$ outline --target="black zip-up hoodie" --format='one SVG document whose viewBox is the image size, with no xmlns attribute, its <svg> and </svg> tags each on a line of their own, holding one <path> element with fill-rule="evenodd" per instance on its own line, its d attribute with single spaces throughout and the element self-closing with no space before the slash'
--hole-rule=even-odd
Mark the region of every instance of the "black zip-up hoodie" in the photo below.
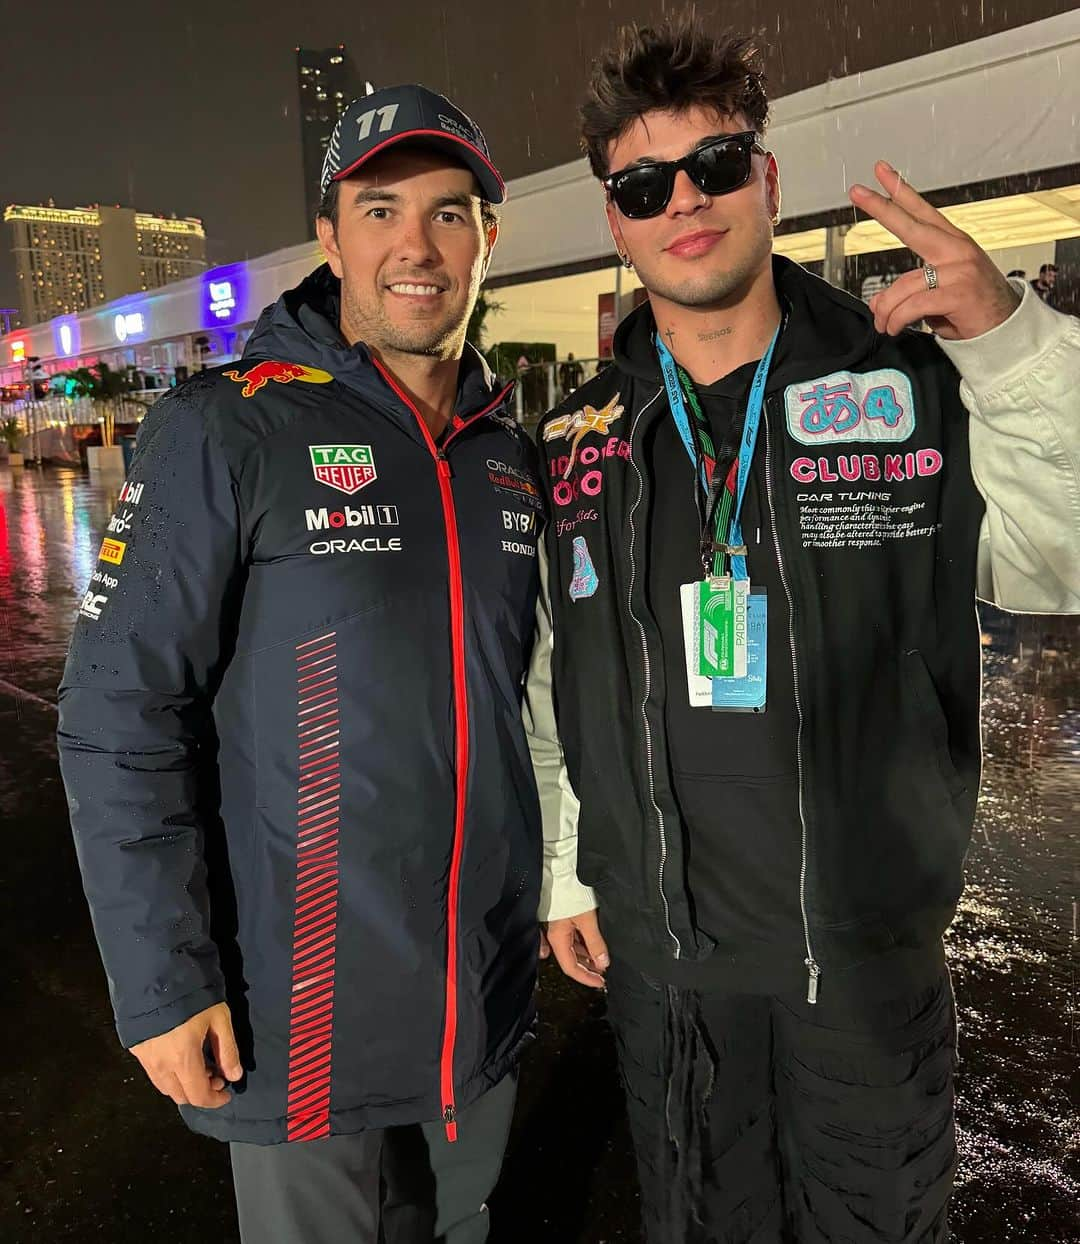
<svg viewBox="0 0 1080 1244">
<path fill-rule="evenodd" d="M 820 977 L 894 950 L 929 948 L 956 912 L 979 781 L 980 649 L 974 603 L 977 541 L 984 505 L 970 475 L 966 414 L 959 396 L 957 372 L 931 337 L 911 330 L 894 339 L 876 333 L 867 307 L 783 258 L 774 257 L 774 280 L 788 313 L 783 348 L 769 378 L 757 454 L 764 455 L 767 500 L 788 607 L 798 726 L 799 805 L 803 840 L 799 896 L 811 995 Z M 547 534 L 555 641 L 552 679 L 568 773 L 581 802 L 577 876 L 596 889 L 604 926 L 650 955 L 692 962 L 708 961 L 714 946 L 695 926 L 685 880 L 685 835 L 671 787 L 663 726 L 666 686 L 656 623 L 647 606 L 644 558 L 653 498 L 641 448 L 651 421 L 671 418 L 651 341 L 652 317 L 647 304 L 627 317 L 616 334 L 614 364 L 544 419 L 539 439 L 553 515 Z"/>
<path fill-rule="evenodd" d="M 60 691 L 60 757 L 83 878 L 109 980 L 120 1037 L 127 1047 L 167 1031 L 217 1001 L 231 1005 L 246 1076 L 222 1109 L 183 1108 L 191 1127 L 224 1139 L 269 1144 L 442 1118 L 448 1121 L 506 1074 L 532 1025 L 541 845 L 537 798 L 521 715 L 522 685 L 534 641 L 540 496 L 533 445 L 506 414 L 508 394 L 471 349 L 462 363 L 456 417 L 436 447 L 415 410 L 362 345 L 348 346 L 337 331 L 338 282 L 322 267 L 263 314 L 241 363 L 197 376 L 155 405 L 140 428 L 135 457 L 80 615 Z"/>
</svg>

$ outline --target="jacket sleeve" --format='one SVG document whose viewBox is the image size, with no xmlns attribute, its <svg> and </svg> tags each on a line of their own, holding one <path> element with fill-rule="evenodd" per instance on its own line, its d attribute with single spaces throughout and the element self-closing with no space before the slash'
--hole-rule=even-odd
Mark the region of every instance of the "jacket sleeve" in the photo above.
<svg viewBox="0 0 1080 1244">
<path fill-rule="evenodd" d="M 1042 302 L 1027 282 L 1014 282 L 1024 301 L 1007 321 L 972 341 L 938 341 L 961 375 L 960 395 L 970 414 L 970 452 L 973 477 L 986 502 L 978 555 L 978 596 L 1008 610 L 1033 613 L 1080 613 L 1080 319 L 1056 312 Z"/>
<path fill-rule="evenodd" d="M 226 996 L 217 950 L 212 940 L 204 843 L 204 805 L 212 789 L 214 738 L 210 709 L 215 681 L 234 630 L 241 583 L 240 529 L 233 481 L 221 448 L 208 439 L 204 415 L 181 390 L 158 403 L 142 422 L 128 482 L 121 493 L 91 583 L 81 605 L 59 693 L 59 755 L 79 863 L 122 1043 L 127 1047 L 167 1031 Z"/>
<path fill-rule="evenodd" d="M 551 668 L 553 637 L 547 581 L 547 561 L 542 538 L 537 546 L 541 583 L 537 606 L 537 630 L 524 698 L 523 716 L 540 798 L 544 841 L 543 870 L 539 916 L 541 922 L 579 915 L 597 906 L 593 891 L 579 882 L 576 875 L 578 802 L 568 777 L 558 736 L 552 695 Z"/>
</svg>

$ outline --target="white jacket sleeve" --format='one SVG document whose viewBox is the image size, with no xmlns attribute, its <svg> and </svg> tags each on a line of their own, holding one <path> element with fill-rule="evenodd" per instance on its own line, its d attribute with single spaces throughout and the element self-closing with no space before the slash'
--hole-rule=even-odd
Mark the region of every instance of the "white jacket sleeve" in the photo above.
<svg viewBox="0 0 1080 1244">
<path fill-rule="evenodd" d="M 1025 613 L 1080 613 L 1080 319 L 1056 312 L 1041 301 L 1027 282 L 1014 281 L 1014 288 L 1024 291 L 1022 303 L 1007 321 L 976 339 L 938 342 L 961 374 L 960 396 L 970 414 L 970 455 L 973 478 L 987 504 L 978 551 L 978 596 L 1005 609 Z"/>
<path fill-rule="evenodd" d="M 539 918 L 546 921 L 579 915 L 597 906 L 593 891 L 579 882 L 576 876 L 578 801 L 568 778 L 557 733 L 551 686 L 551 662 L 553 639 L 547 581 L 547 563 L 542 538 L 538 546 L 541 588 L 537 606 L 537 632 L 524 696 L 523 717 L 539 793 L 543 826 L 544 856 Z"/>
</svg>

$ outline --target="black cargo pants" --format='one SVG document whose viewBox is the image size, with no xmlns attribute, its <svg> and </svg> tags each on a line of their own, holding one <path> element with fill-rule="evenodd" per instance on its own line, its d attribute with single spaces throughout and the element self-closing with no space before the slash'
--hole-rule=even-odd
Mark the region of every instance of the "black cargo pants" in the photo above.
<svg viewBox="0 0 1080 1244">
<path fill-rule="evenodd" d="M 863 990 L 844 991 L 824 976 L 818 1005 L 807 1005 L 804 990 L 781 996 L 700 993 L 663 987 L 623 963 L 614 963 L 607 974 L 609 1017 L 614 1029 L 639 1169 L 645 1233 L 649 1244 L 939 1244 L 948 1239 L 947 1205 L 956 1163 L 953 1082 L 956 1035 L 954 1000 L 945 962 L 934 955 L 920 983 L 875 979 L 872 998 Z"/>
</svg>

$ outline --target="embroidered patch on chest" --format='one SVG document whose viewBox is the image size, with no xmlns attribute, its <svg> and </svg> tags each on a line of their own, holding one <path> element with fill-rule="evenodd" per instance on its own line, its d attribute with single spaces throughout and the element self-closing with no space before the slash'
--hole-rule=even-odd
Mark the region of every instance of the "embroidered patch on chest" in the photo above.
<svg viewBox="0 0 1080 1244">
<path fill-rule="evenodd" d="M 598 409 L 586 404 L 581 410 L 551 420 L 543 430 L 543 440 L 547 442 L 564 438 L 570 443 L 570 452 L 562 478 L 568 478 L 577 458 L 579 445 L 587 434 L 594 433 L 606 438 L 612 426 L 624 413 L 624 407 L 618 403 L 620 394 L 616 393 L 604 406 Z"/>
<path fill-rule="evenodd" d="M 806 445 L 824 446 L 846 442 L 902 442 L 910 437 L 916 426 L 914 396 L 909 378 L 897 369 L 888 368 L 865 373 L 836 372 L 804 383 L 787 386 L 784 397 L 787 430 L 794 440 Z"/>
<path fill-rule="evenodd" d="M 588 598 L 594 595 L 599 585 L 598 577 L 584 536 L 575 536 L 572 545 L 574 563 L 572 580 L 569 586 L 569 595 L 572 601 Z"/>
</svg>

